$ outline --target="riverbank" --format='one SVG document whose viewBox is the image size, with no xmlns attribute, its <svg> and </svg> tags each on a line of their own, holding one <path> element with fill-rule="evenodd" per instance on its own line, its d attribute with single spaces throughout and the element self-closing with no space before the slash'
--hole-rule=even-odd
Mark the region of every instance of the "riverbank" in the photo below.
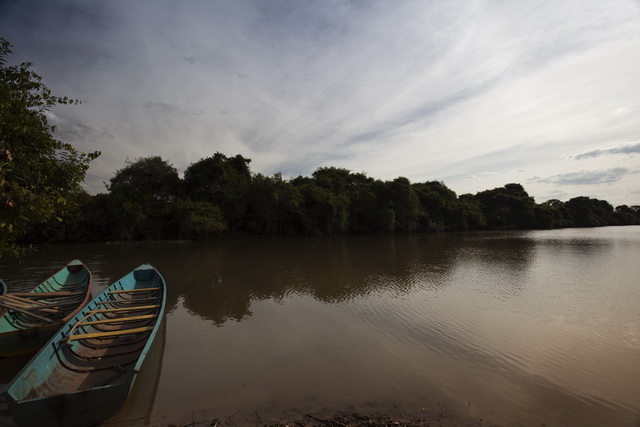
<svg viewBox="0 0 640 427">
<path fill-rule="evenodd" d="M 229 415 L 216 414 L 210 411 L 203 410 L 190 413 L 177 413 L 153 414 L 140 425 L 177 427 L 182 426 L 202 427 L 206 426 L 225 427 L 245 426 L 258 427 L 341 427 L 345 426 L 354 427 L 381 427 L 385 426 L 412 427 L 466 427 L 497 426 L 497 424 L 483 422 L 482 418 L 474 417 L 461 408 L 451 409 L 448 405 L 437 403 L 434 408 L 423 408 L 419 411 L 405 412 L 399 404 L 386 408 L 376 407 L 362 408 L 350 406 L 347 410 L 338 410 L 329 408 L 313 412 L 296 409 L 275 413 L 241 410 Z M 116 418 L 106 422 L 103 426 L 114 426 L 131 425 L 137 420 Z"/>
<path fill-rule="evenodd" d="M 252 416 L 253 420 L 246 420 L 240 421 L 234 416 L 223 419 L 216 418 L 203 420 L 189 419 L 183 419 L 165 423 L 152 423 L 142 422 L 138 424 L 133 420 L 116 422 L 108 419 L 102 426 L 124 426 L 139 425 L 175 427 L 220 427 L 235 426 L 287 427 L 291 426 L 304 427 L 341 427 L 345 426 L 352 427 L 436 427 L 475 427 L 486 426 L 481 419 L 466 421 L 457 419 L 446 413 L 429 415 L 425 418 L 411 419 L 390 414 L 384 415 L 358 414 L 360 413 L 346 414 L 341 413 L 333 414 L 300 414 L 296 417 L 289 419 L 273 419 L 263 420 L 257 413 Z M 0 427 L 15 427 L 15 424 L 10 416 L 0 411 Z"/>
</svg>

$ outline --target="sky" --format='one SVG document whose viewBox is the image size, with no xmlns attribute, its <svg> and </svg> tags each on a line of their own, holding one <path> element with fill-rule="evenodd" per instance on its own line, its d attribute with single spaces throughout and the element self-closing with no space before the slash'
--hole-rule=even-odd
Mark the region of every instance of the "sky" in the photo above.
<svg viewBox="0 0 640 427">
<path fill-rule="evenodd" d="M 460 196 L 519 182 L 537 202 L 586 196 L 608 201 L 614 206 L 640 204 L 640 0 L 451 0 L 216 0 L 208 1 L 130 0 L 72 1 L 0 0 L 0 36 L 12 43 L 14 52 L 7 60 L 12 65 L 28 60 L 54 94 L 82 100 L 82 105 L 54 107 L 48 117 L 58 128 L 53 135 L 83 151 L 102 151 L 89 169 L 84 186 L 92 194 L 106 192 L 105 183 L 129 160 L 159 155 L 183 173 L 190 164 L 219 152 L 251 159 L 251 171 L 269 176 L 279 172 L 286 178 L 311 175 L 319 167 L 335 166 L 385 181 L 404 176 L 414 183 L 439 180 Z"/>
</svg>

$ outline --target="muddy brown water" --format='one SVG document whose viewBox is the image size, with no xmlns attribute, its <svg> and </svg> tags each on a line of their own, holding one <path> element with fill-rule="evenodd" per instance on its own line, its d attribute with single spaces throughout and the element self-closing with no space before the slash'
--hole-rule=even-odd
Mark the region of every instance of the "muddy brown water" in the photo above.
<svg viewBox="0 0 640 427">
<path fill-rule="evenodd" d="M 73 258 L 82 259 L 94 273 L 95 294 L 140 264 L 150 262 L 160 270 L 169 285 L 166 321 L 158 342 L 123 412 L 108 423 L 154 425 L 222 422 L 257 425 L 307 414 L 384 413 L 416 418 L 451 414 L 486 425 L 639 425 L 640 417 L 640 226 L 561 230 L 303 239 L 243 239 L 207 242 L 164 242 L 42 246 L 22 264 L 0 260 L 0 277 L 8 283 L 21 284 L 44 278 Z M 24 361 L 0 361 L 0 382 L 8 382 Z"/>
</svg>

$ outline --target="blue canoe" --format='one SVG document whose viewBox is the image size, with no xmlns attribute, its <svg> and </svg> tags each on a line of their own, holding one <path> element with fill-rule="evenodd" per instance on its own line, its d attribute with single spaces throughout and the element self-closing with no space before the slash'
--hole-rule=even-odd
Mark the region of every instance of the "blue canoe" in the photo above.
<svg viewBox="0 0 640 427">
<path fill-rule="evenodd" d="M 5 295 L 7 291 L 7 287 L 5 283 L 0 278 L 0 297 Z M 0 318 L 4 315 L 5 311 L 5 308 L 1 306 L 0 307 Z"/>
<path fill-rule="evenodd" d="M 27 292 L 8 286 L 3 281 L 4 294 L 0 294 L 0 306 L 4 312 L 0 319 L 0 357 L 9 357 L 35 353 L 69 320 L 84 306 L 91 300 L 92 273 L 80 260 L 74 260 L 47 279 L 36 286 L 31 286 L 31 290 Z"/>
<path fill-rule="evenodd" d="M 16 424 L 27 426 L 36 425 L 59 426 L 89 425 L 102 422 L 115 414 L 124 405 L 133 384 L 162 322 L 166 301 L 166 284 L 159 272 L 150 265 L 142 265 L 107 288 L 67 323 L 60 330 L 13 380 L 5 393 L 10 413 Z"/>
</svg>

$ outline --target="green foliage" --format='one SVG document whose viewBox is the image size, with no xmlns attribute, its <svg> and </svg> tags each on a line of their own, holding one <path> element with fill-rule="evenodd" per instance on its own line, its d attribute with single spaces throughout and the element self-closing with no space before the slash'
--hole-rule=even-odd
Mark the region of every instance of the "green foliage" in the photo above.
<svg viewBox="0 0 640 427">
<path fill-rule="evenodd" d="M 310 176 L 284 180 L 280 173 L 272 176 L 252 174 L 248 167 L 250 160 L 240 156 L 230 157 L 217 153 L 191 165 L 182 180 L 173 166 L 158 156 L 129 161 L 110 179 L 109 193 L 92 196 L 83 193 L 77 198 L 83 209 L 69 210 L 62 227 L 54 220 L 31 230 L 28 238 L 32 241 L 82 240 L 209 239 L 231 234 L 246 233 L 261 235 L 301 235 L 314 236 L 350 233 L 401 232 L 431 232 L 449 230 L 466 230 L 526 228 L 546 229 L 559 227 L 640 224 L 640 206 L 619 206 L 614 210 L 607 202 L 581 197 L 565 202 L 553 199 L 537 205 L 520 184 L 511 184 L 477 193 L 458 196 L 441 182 L 436 181 L 414 184 L 404 177 L 385 182 L 340 168 L 319 168 Z"/>
<path fill-rule="evenodd" d="M 345 232 L 347 227 L 348 213 L 348 200 L 343 194 L 335 193 L 328 188 L 318 185 L 314 179 L 298 177 L 292 182 L 302 196 L 303 202 L 301 208 L 303 215 L 303 226 L 304 234 L 309 235 L 331 235 Z"/>
<path fill-rule="evenodd" d="M 220 208 L 232 230 L 238 230 L 242 228 L 247 205 L 246 194 L 251 183 L 251 175 L 248 164 L 252 161 L 239 155 L 230 158 L 218 152 L 214 156 L 202 159 L 190 165 L 186 170 L 184 176 L 184 182 L 187 194 L 192 200 L 209 202 Z"/>
<path fill-rule="evenodd" d="M 608 202 L 587 197 L 578 197 L 568 200 L 564 205 L 574 225 L 580 227 L 586 227 L 603 226 L 614 223 L 613 208 Z"/>
<path fill-rule="evenodd" d="M 413 184 L 413 188 L 416 193 L 423 208 L 422 214 L 419 219 L 420 229 L 424 231 L 440 231 L 460 229 L 465 229 L 459 209 L 456 194 L 441 182 L 437 181 L 432 181 L 419 184 Z"/>
<path fill-rule="evenodd" d="M 149 199 L 149 201 L 166 202 L 175 199 L 180 195 L 182 188 L 182 182 L 176 169 L 170 164 L 159 156 L 148 157 L 136 159 L 133 163 L 127 159 L 125 163 L 125 167 L 117 171 L 114 176 L 110 179 L 110 183 L 107 187 L 110 192 L 131 200 Z"/>
<path fill-rule="evenodd" d="M 551 199 L 539 205 L 538 206 L 537 216 L 540 226 L 537 228 L 564 228 L 574 226 L 568 212 L 564 205 L 564 203 L 556 199 Z M 552 218 L 544 220 L 540 218 L 543 216 L 548 216 L 549 214 Z M 545 221 L 549 221 L 549 227 L 542 226 Z"/>
<path fill-rule="evenodd" d="M 632 206 L 622 205 L 616 207 L 613 215 L 617 225 L 640 225 L 640 206 Z"/>
<path fill-rule="evenodd" d="M 296 187 L 289 182 L 283 180 L 281 174 L 275 174 L 272 178 L 257 173 L 253 178 L 247 193 L 247 201 L 246 230 L 254 234 L 273 235 L 277 234 L 290 235 L 298 234 L 302 228 L 301 213 L 302 196 Z"/>
<path fill-rule="evenodd" d="M 170 164 L 159 156 L 144 157 L 132 162 L 127 160 L 124 168 L 117 171 L 110 181 L 109 189 L 111 198 L 111 207 L 118 210 L 111 233 L 111 238 L 118 240 L 137 240 L 165 238 L 166 230 L 172 228 L 166 223 L 171 221 L 171 211 L 166 207 L 181 198 L 183 184 L 176 169 Z"/>
<path fill-rule="evenodd" d="M 378 201 L 375 192 L 376 183 L 374 179 L 367 177 L 363 172 L 349 175 L 349 181 L 348 196 L 350 200 L 349 209 L 349 231 L 353 233 L 370 233 L 376 231 L 381 228 L 377 216 L 377 212 L 382 208 L 378 205 Z M 393 219 L 389 221 L 393 224 Z"/>
<path fill-rule="evenodd" d="M 74 99 L 56 96 L 44 85 L 40 76 L 30 70 L 31 64 L 26 62 L 16 66 L 8 66 L 6 58 L 11 52 L 11 45 L 4 39 L 0 39 L 0 255 L 20 256 L 24 252 L 16 243 L 35 227 L 55 219 L 59 221 L 75 208 L 77 195 L 82 192 L 80 184 L 84 178 L 90 162 L 99 156 L 100 152 L 88 153 L 79 152 L 70 145 L 55 139 L 52 134 L 56 128 L 49 124 L 46 113 L 55 105 L 78 104 Z"/>
<path fill-rule="evenodd" d="M 483 207 L 481 201 L 477 198 L 470 194 L 464 194 L 459 197 L 460 220 L 461 228 L 465 230 L 472 230 L 483 229 L 487 227 L 487 222 L 483 212 Z"/>
<path fill-rule="evenodd" d="M 395 220 L 394 229 L 403 232 L 413 232 L 417 230 L 418 221 L 423 209 L 420 203 L 419 199 L 410 182 L 407 178 L 399 177 L 392 181 L 387 183 L 387 196 L 389 201 L 389 205 L 394 214 Z"/>
<path fill-rule="evenodd" d="M 203 239 L 212 238 L 218 236 L 228 228 L 224 222 L 222 213 L 219 208 L 208 202 L 194 202 L 187 200 L 178 202 L 173 206 L 177 215 L 179 227 L 178 238 L 183 239 Z"/>
<path fill-rule="evenodd" d="M 483 212 L 489 227 L 496 228 L 530 228 L 534 226 L 535 218 L 534 211 L 535 203 L 533 198 L 531 198 L 520 184 L 511 183 L 499 188 L 484 191 L 479 193 L 475 196 L 481 203 L 483 208 Z"/>
</svg>

